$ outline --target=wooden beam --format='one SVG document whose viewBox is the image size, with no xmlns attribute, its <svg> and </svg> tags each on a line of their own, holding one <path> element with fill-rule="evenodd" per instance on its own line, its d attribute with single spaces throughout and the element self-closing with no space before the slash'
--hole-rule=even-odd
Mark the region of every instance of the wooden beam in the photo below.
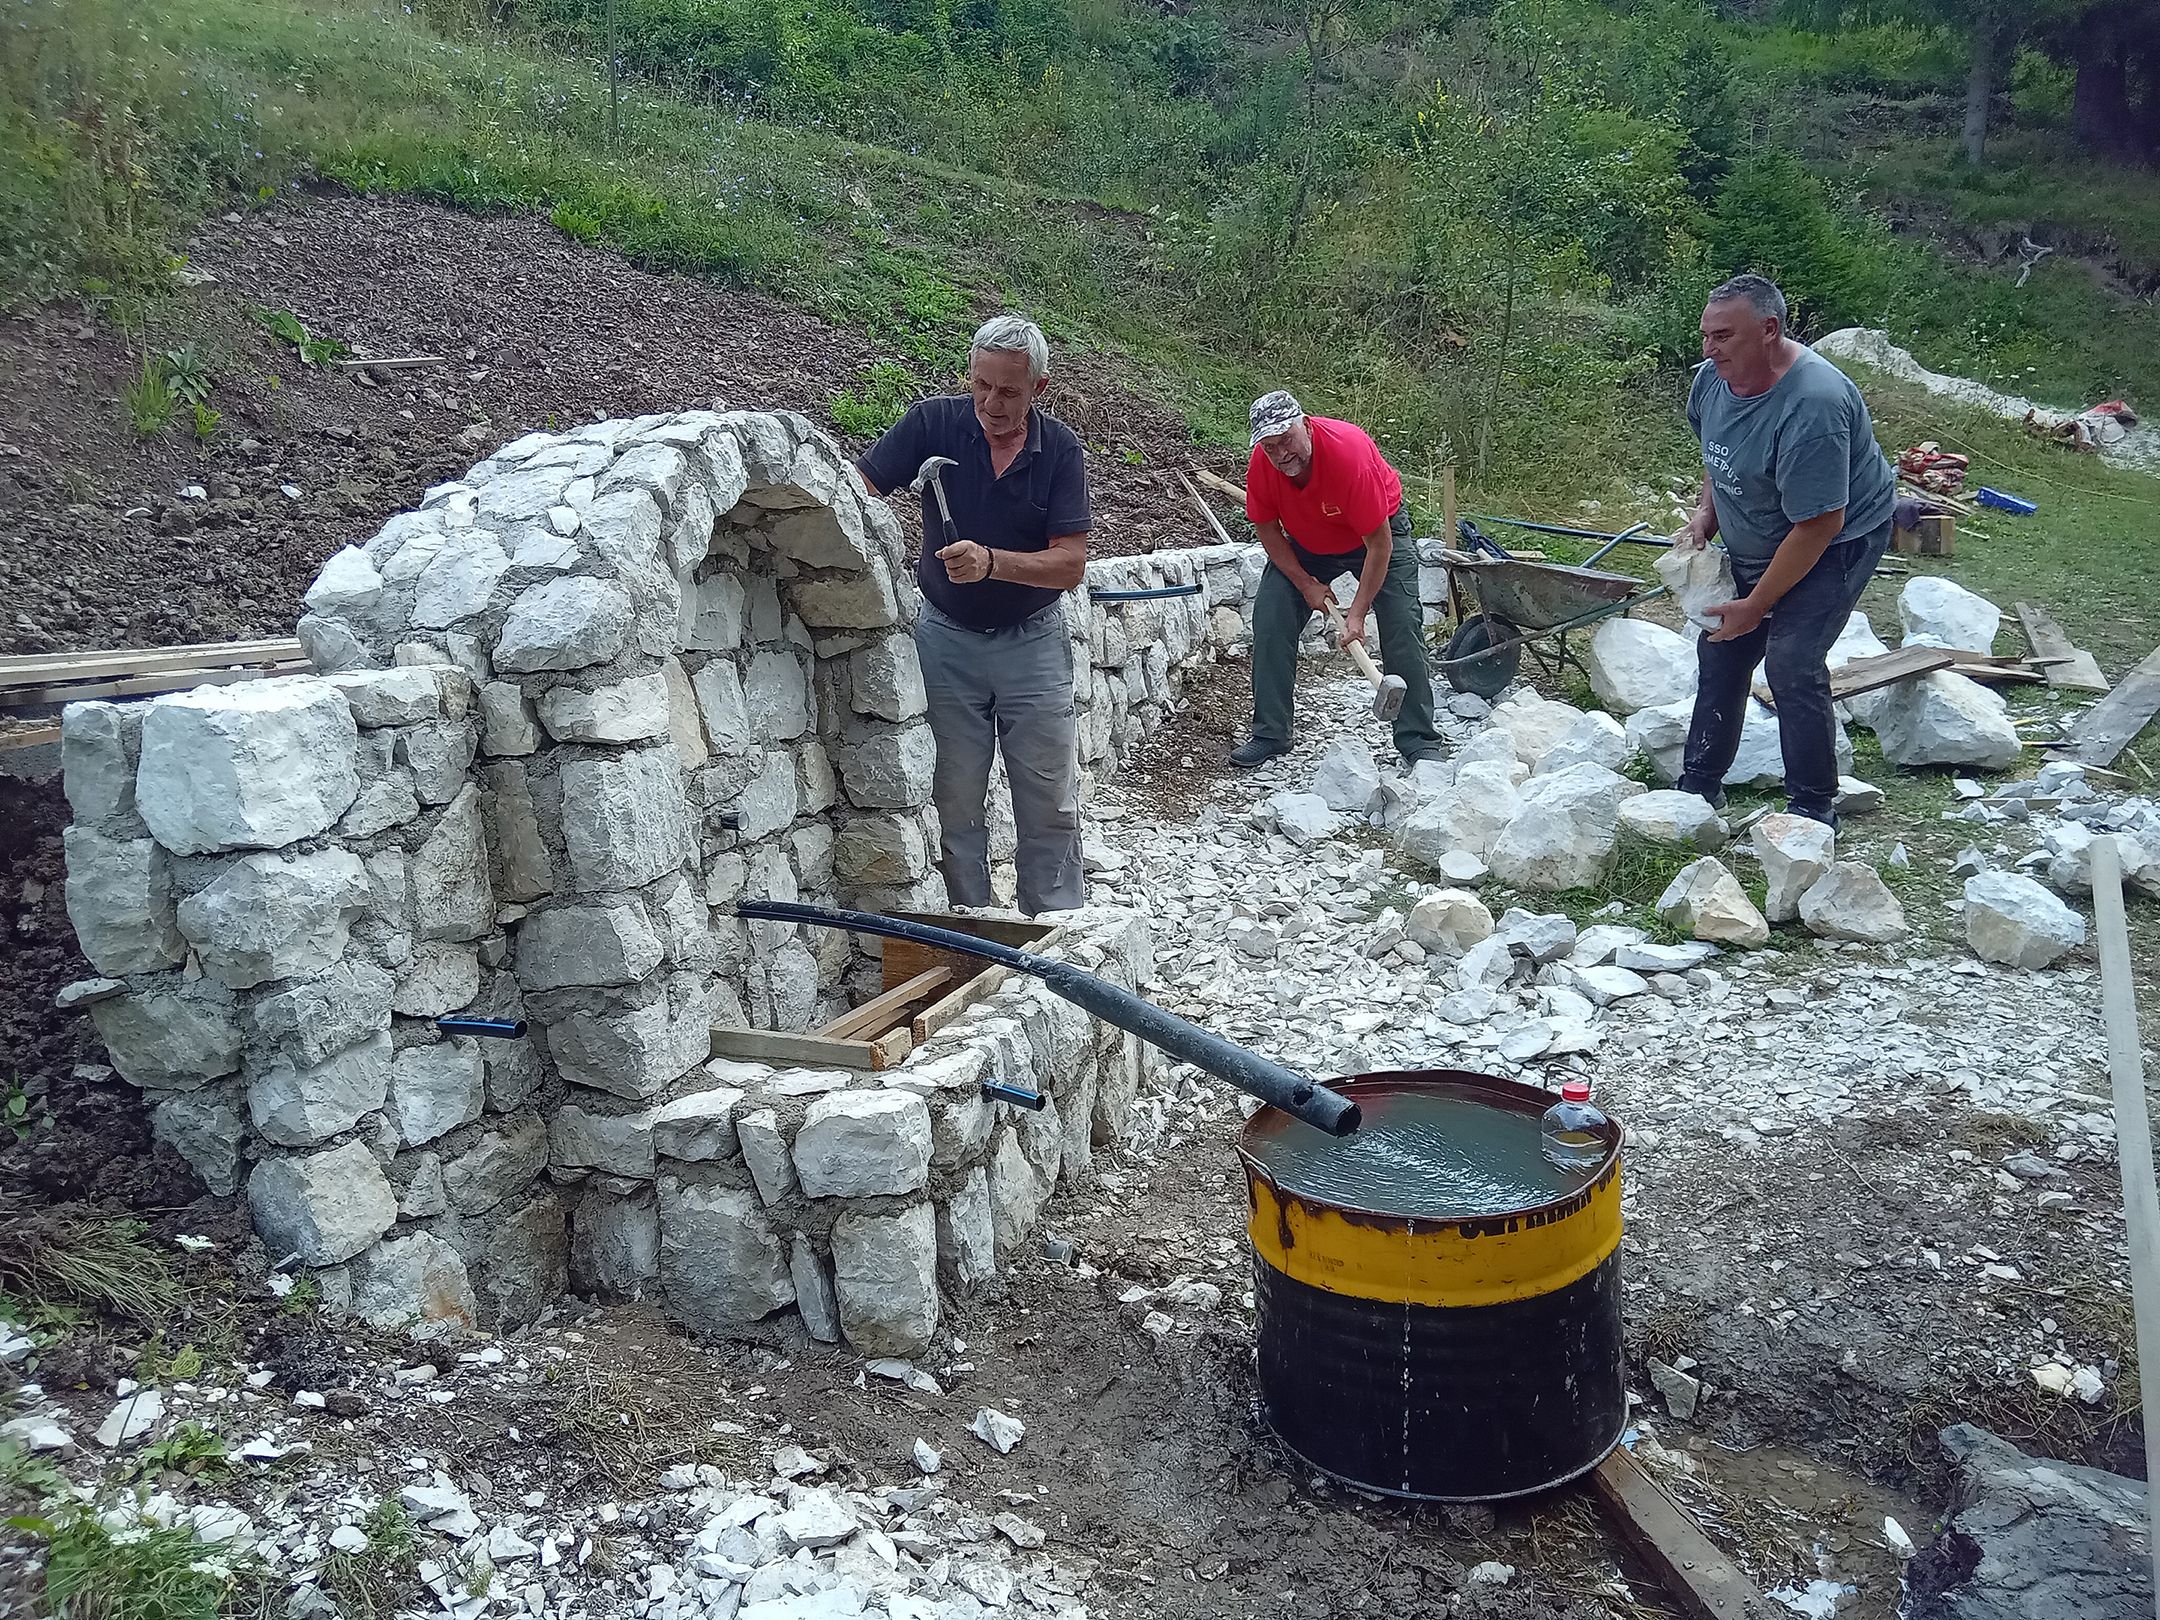
<svg viewBox="0 0 2160 1620">
<path fill-rule="evenodd" d="M 1247 493 L 1244 487 L 1205 468 L 1195 465 L 1192 475 L 1200 484 L 1237 501 L 1242 509 L 1247 498 Z"/>
<path fill-rule="evenodd" d="M 60 741 L 62 728 L 57 724 L 8 729 L 0 729 L 0 750 L 6 750 L 26 748 Z"/>
<path fill-rule="evenodd" d="M 2109 684 L 2092 655 L 2073 645 L 2053 615 L 2040 604 L 2019 601 L 2014 607 L 2037 663 L 2049 660 L 2045 673 L 2049 684 L 2059 689 L 2086 690 L 2103 693 L 2109 690 Z"/>
<path fill-rule="evenodd" d="M 2076 722 L 2064 742 L 2052 750 L 2088 765 L 2102 766 L 2110 764 L 2160 710 L 2160 647 L 2156 649 Z"/>
<path fill-rule="evenodd" d="M 1772 1607 L 1735 1563 L 1716 1546 L 1680 1504 L 1623 1449 L 1615 1449 L 1591 1476 L 1596 1495 L 1619 1531 L 1650 1566 L 1669 1596 L 1689 1620 L 1775 1620 L 1781 1611 Z"/>
<path fill-rule="evenodd" d="M 879 1067 L 871 1043 L 834 1040 L 819 1035 L 715 1026 L 710 1031 L 710 1055 L 747 1061 L 829 1068 L 873 1069 Z"/>
<path fill-rule="evenodd" d="M 1179 481 L 1221 544 L 1228 545 L 1233 544 L 1230 536 L 1212 509 L 1191 482 L 1180 470 L 1177 474 Z"/>
<path fill-rule="evenodd" d="M 53 684 L 64 680 L 119 676 L 184 669 L 225 667 L 234 665 L 288 662 L 306 657 L 298 639 L 274 638 L 143 649 L 124 649 L 0 656 L 0 686 Z"/>
<path fill-rule="evenodd" d="M 817 1030 L 815 1034 L 828 1039 L 871 1039 L 886 1032 L 897 1016 L 913 1002 L 927 997 L 950 981 L 953 975 L 947 967 L 933 967 L 880 994 Z"/>
<path fill-rule="evenodd" d="M 312 666 L 304 660 L 269 665 L 176 670 L 105 680 L 91 680 L 41 686 L 0 686 L 0 708 L 58 704 L 94 699 L 149 696 L 207 685 L 233 684 L 244 681 L 311 672 Z"/>
<path fill-rule="evenodd" d="M 2092 843 L 2092 885 L 2120 1173 L 2123 1188 L 2132 1288 L 2134 1331 L 2142 1368 L 2160 1364 L 2160 1195 L 2156 1195 L 2151 1131 L 2131 949 L 2124 907 L 2120 853 L 2114 836 L 2102 835 Z M 2141 1379 L 2148 1473 L 2160 1451 L 2160 1378 Z M 2149 1492 L 2151 1558 L 2154 1566 L 2156 1601 L 2160 1601 L 2160 1492 Z"/>
</svg>

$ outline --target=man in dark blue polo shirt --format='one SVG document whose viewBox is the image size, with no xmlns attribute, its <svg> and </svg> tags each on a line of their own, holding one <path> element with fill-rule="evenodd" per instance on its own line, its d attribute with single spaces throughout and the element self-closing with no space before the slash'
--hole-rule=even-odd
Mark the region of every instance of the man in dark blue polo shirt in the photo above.
<svg viewBox="0 0 2160 1620">
<path fill-rule="evenodd" d="M 968 363 L 969 393 L 921 401 L 862 457 L 858 468 L 871 487 L 884 495 L 911 483 L 931 455 L 952 458 L 941 479 L 959 539 L 944 544 L 942 517 L 930 488 L 922 491 L 924 544 L 916 573 L 925 604 L 914 631 L 938 753 L 934 784 L 947 889 L 955 904 L 991 905 L 986 794 L 994 747 L 1003 749 L 1017 832 L 1018 904 L 1029 915 L 1083 905 L 1072 657 L 1059 598 L 1082 581 L 1090 516 L 1082 449 L 1072 430 L 1034 405 L 1048 380 L 1048 344 L 1036 324 L 1010 314 L 991 319 L 975 334 Z"/>
</svg>

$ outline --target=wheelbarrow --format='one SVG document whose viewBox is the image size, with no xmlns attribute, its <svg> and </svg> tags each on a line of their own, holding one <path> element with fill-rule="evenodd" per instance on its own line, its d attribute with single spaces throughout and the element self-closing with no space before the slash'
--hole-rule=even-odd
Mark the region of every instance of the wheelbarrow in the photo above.
<svg viewBox="0 0 2160 1620">
<path fill-rule="evenodd" d="M 1526 649 L 1541 669 L 1552 676 L 1568 665 L 1581 668 L 1567 641 L 1569 632 L 1618 616 L 1668 593 L 1663 585 L 1649 586 L 1634 576 L 1598 570 L 1594 565 L 1622 543 L 1669 547 L 1670 539 L 1645 533 L 1646 523 L 1615 534 L 1487 516 L 1458 520 L 1460 547 L 1441 552 L 1457 626 L 1435 666 L 1454 689 L 1491 699 L 1517 678 Z M 1479 530 L 1477 523 L 1504 523 L 1534 532 L 1603 541 L 1581 566 L 1518 559 Z"/>
</svg>

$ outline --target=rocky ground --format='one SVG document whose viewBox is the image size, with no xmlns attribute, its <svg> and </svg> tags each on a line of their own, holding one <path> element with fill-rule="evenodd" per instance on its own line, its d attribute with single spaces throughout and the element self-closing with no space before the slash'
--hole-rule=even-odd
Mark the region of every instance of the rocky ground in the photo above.
<svg viewBox="0 0 2160 1620">
<path fill-rule="evenodd" d="M 120 1257 L 159 1285 L 110 1310 L 42 1309 L 0 1341 L 0 1512 L 64 1513 L 73 1489 L 137 1548 L 222 1546 L 242 1613 L 810 1618 L 824 1616 L 1351 1614 L 1632 1620 L 1671 1609 L 1574 1492 L 1499 1512 L 1390 1505 L 1318 1479 L 1255 1424 L 1238 1094 L 1172 1068 L 1092 1190 L 1051 1204 L 1041 1244 L 992 1295 L 958 1303 L 915 1376 L 803 1341 L 689 1343 L 642 1309 L 563 1307 L 504 1343 L 382 1343 L 318 1318 L 304 1286 L 275 1274 L 233 1203 L 204 1197 L 51 994 L 83 973 L 63 906 L 58 788 L 0 781 L 0 1179 L 1 1267 L 78 1244 L 118 1213 L 145 1223 Z M 2087 946 L 2040 970 L 1983 964 L 1966 948 L 1958 860 L 2046 874 L 2078 850 L 2075 822 L 1968 800 L 1949 776 L 1862 769 L 1894 788 L 1887 808 L 1849 822 L 1838 852 L 1885 874 L 1912 927 L 1896 944 L 1819 940 L 1797 926 L 1634 984 L 1598 973 L 1676 939 L 1639 893 L 1535 899 L 1471 877 L 1510 945 L 1467 958 L 1406 926 L 1444 882 L 1355 816 L 1286 825 L 1277 806 L 1348 739 L 1384 759 L 1387 740 L 1344 671 L 1306 682 L 1301 747 L 1251 776 L 1221 766 L 1245 724 L 1245 670 L 1224 663 L 1094 807 L 1095 894 L 1152 913 L 1162 1003 L 1316 1076 L 1425 1065 L 1591 1081 L 1629 1133 L 1624 1275 L 1639 1454 L 1794 1611 L 1888 1620 L 1899 1604 L 1902 1533 L 1925 1545 L 1951 1485 L 1937 1430 L 1965 1418 L 2040 1454 L 2133 1471 L 2141 1454 L 2095 962 Z M 0 326 L 13 380 L 0 431 L 0 565 L 11 570 L 0 652 L 290 633 L 297 594 L 327 554 L 518 431 L 720 396 L 825 414 L 875 346 L 760 300 L 630 271 L 539 226 L 332 196 L 211 225 L 190 258 L 219 279 L 187 296 L 153 344 L 202 343 L 226 420 L 209 444 L 132 438 L 112 397 L 134 360 L 103 324 L 41 319 Z M 1105 547 L 1204 540 L 1162 481 L 1184 451 L 1182 427 L 1086 373 L 1064 405 L 1098 457 Z M 373 354 L 445 353 L 454 365 L 373 385 L 307 367 L 251 318 L 276 307 Z M 0 1537 L 0 1613 L 33 1612 L 38 1536 Z M 970 1432 L 984 1408 L 1025 1426 L 1009 1452 Z M 1723 857 L 1759 900 L 1766 876 L 1743 850 Z"/>
<path fill-rule="evenodd" d="M 162 1490 L 143 1511 L 252 1552 L 272 1586 L 343 1594 L 368 1571 L 414 1602 L 462 1614 L 848 1616 L 865 1601 L 895 1615 L 1324 1613 L 1636 1616 L 1658 1601 L 1575 1493 L 1504 1511 L 1405 1509 L 1327 1483 L 1272 1445 L 1254 1421 L 1238 1094 L 1183 1067 L 1141 1102 L 1132 1144 L 1106 1161 L 1095 1192 L 1052 1204 L 1042 1246 L 994 1296 L 961 1304 L 915 1377 L 806 1343 L 691 1345 L 638 1309 L 560 1309 L 534 1331 L 496 1346 L 371 1344 L 278 1297 L 258 1247 L 215 1200 L 157 1219 L 167 1248 L 203 1230 L 216 1247 L 174 1260 L 224 1303 L 149 1341 L 139 1328 L 37 1351 L 23 1370 L 80 1455 L 54 1459 L 72 1480 L 133 1478 Z M 1522 1029 L 1549 1025 L 1555 986 L 1516 951 L 1505 982 L 1467 988 L 1444 949 L 1415 961 L 1381 931 L 1439 885 L 1402 866 L 1368 827 L 1300 844 L 1273 829 L 1270 796 L 1310 782 L 1324 746 L 1385 744 L 1348 680 L 1308 686 L 1309 743 L 1257 774 L 1216 779 L 1167 816 L 1153 779 L 1183 772 L 1156 753 L 1097 805 L 1096 894 L 1149 907 L 1157 922 L 1157 999 L 1223 1033 L 1318 1075 L 1448 1065 L 1557 1081 L 1581 1073 L 1628 1129 L 1626 1321 L 1645 1455 L 1764 1582 L 1800 1603 L 1840 1586 L 1839 1616 L 1893 1615 L 1903 1561 L 1887 1519 L 1924 1545 L 1947 1488 L 1936 1428 L 1968 1417 L 2043 1453 L 2126 1467 L 2138 1446 L 2094 965 L 2085 953 L 2039 973 L 1973 961 L 1944 915 L 1895 948 L 1824 942 L 1781 928 L 1770 950 L 1721 952 L 1684 977 L 1576 1011 L 1587 1050 L 1513 1059 Z M 1586 964 L 1620 939 L 1526 902 L 1539 952 Z M 93 1437 L 128 1400 L 122 1378 L 145 1378 L 163 1409 L 141 1438 L 106 1448 Z M 1024 1437 L 1003 1455 L 969 1432 L 984 1407 L 1020 1419 Z M 230 1464 L 186 1463 L 199 1441 L 172 1443 L 190 1421 L 219 1436 Z M 1847 846 L 1878 850 L 1913 830 L 1858 824 Z"/>
</svg>

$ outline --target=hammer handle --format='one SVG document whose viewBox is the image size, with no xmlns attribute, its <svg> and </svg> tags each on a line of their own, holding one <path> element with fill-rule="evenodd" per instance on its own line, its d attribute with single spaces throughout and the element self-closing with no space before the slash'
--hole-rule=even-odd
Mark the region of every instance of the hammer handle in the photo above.
<svg viewBox="0 0 2160 1620">
<path fill-rule="evenodd" d="M 1353 663 L 1370 683 L 1377 689 L 1381 686 L 1383 677 L 1360 641 L 1352 641 L 1343 644 Z M 1337 631 L 1339 643 L 1347 626 L 1338 606 L 1331 603 L 1327 610 L 1327 616 Z"/>
</svg>

